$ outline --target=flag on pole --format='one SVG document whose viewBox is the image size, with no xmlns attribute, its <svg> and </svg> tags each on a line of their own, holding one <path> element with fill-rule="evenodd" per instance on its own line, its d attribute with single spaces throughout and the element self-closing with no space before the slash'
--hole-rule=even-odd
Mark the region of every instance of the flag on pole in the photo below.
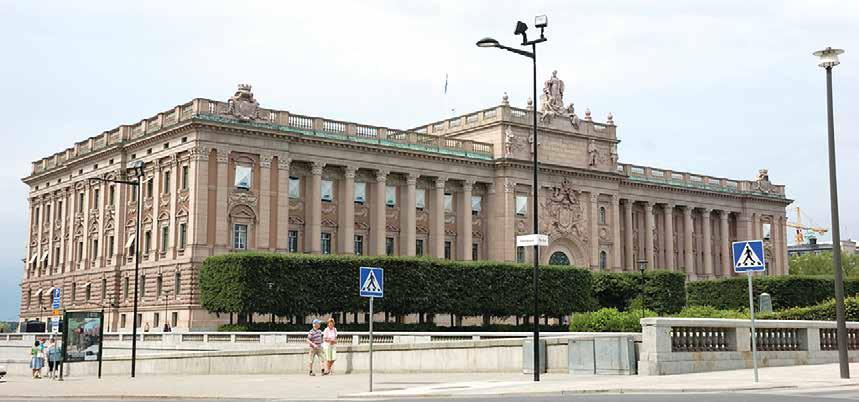
<svg viewBox="0 0 859 402">
<path fill-rule="evenodd" d="M 444 94 L 446 95 L 448 87 L 448 75 L 446 72 L 445 77 L 444 90 Z"/>
</svg>

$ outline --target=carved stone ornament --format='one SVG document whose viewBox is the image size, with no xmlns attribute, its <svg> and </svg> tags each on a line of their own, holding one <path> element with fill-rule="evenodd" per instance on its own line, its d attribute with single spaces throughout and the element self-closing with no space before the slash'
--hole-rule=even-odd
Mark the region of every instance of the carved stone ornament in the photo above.
<svg viewBox="0 0 859 402">
<path fill-rule="evenodd" d="M 249 207 L 256 212 L 257 202 L 257 197 L 253 193 L 246 191 L 236 191 L 231 193 L 230 197 L 228 201 L 228 210 L 231 210 L 234 206 L 239 205 L 245 205 Z"/>
<path fill-rule="evenodd" d="M 548 236 L 574 237 L 586 242 L 588 241 L 589 233 L 584 229 L 586 228 L 583 208 L 579 200 L 580 191 L 574 189 L 571 182 L 565 178 L 560 186 L 551 189 L 552 193 L 544 201 L 542 207 L 542 215 L 541 219 L 544 231 Z"/>
<path fill-rule="evenodd" d="M 774 188 L 771 182 L 770 182 L 767 169 L 760 169 L 756 180 L 754 184 L 754 188 L 759 191 L 765 193 L 769 193 L 774 191 Z"/>
<path fill-rule="evenodd" d="M 228 108 L 226 112 L 242 120 L 253 120 L 258 118 L 259 108 L 259 104 L 254 98 L 251 85 L 243 84 L 239 84 L 236 92 L 228 101 Z"/>
<path fill-rule="evenodd" d="M 519 149 L 524 145 L 519 139 L 513 132 L 510 126 L 506 126 L 504 132 L 504 137 L 505 157 L 512 157 L 515 151 Z"/>
<path fill-rule="evenodd" d="M 541 122 L 547 123 L 551 121 L 553 117 L 559 116 L 567 118 L 574 128 L 578 129 L 578 125 L 579 119 L 575 113 L 574 105 L 572 103 L 566 107 L 564 106 L 563 95 L 565 87 L 564 82 L 557 77 L 557 71 L 553 71 L 552 75 L 544 84 L 543 93 L 541 96 L 540 118 Z"/>
<path fill-rule="evenodd" d="M 591 139 L 588 144 L 587 150 L 588 154 L 588 166 L 595 167 L 599 164 L 600 160 L 600 153 L 596 146 L 595 140 Z"/>
</svg>

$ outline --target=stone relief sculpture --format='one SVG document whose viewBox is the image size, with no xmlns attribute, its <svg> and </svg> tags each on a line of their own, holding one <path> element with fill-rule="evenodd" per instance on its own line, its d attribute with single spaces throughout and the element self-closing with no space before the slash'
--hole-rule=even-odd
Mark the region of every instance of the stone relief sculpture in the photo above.
<svg viewBox="0 0 859 402">
<path fill-rule="evenodd" d="M 581 192 L 574 189 L 571 182 L 565 178 L 560 186 L 551 189 L 552 193 L 544 201 L 542 206 L 541 219 L 543 225 L 544 233 L 550 236 L 573 237 L 581 240 L 587 242 L 590 234 L 585 230 L 585 222 L 583 208 L 578 198 Z"/>
<path fill-rule="evenodd" d="M 598 165 L 600 158 L 600 154 L 596 146 L 595 140 L 591 139 L 588 144 L 587 153 L 588 151 L 588 166 L 594 167 Z"/>
<path fill-rule="evenodd" d="M 578 128 L 578 124 L 579 120 L 575 113 L 574 104 L 570 103 L 567 107 L 564 106 L 563 97 L 565 86 L 563 81 L 557 77 L 557 71 L 553 71 L 552 76 L 544 83 L 543 94 L 541 97 L 541 104 L 540 111 L 541 115 L 540 120 L 547 123 L 551 121 L 556 116 L 567 117 L 574 128 Z"/>
<path fill-rule="evenodd" d="M 757 176 L 756 180 L 753 186 L 755 190 L 765 193 L 769 193 L 774 191 L 774 188 L 771 182 L 770 182 L 767 169 L 760 169 Z"/>
<path fill-rule="evenodd" d="M 610 150 L 610 161 L 612 168 L 616 167 L 618 162 L 617 144 L 612 144 Z"/>
<path fill-rule="evenodd" d="M 523 145 L 518 138 L 513 132 L 510 126 L 506 126 L 504 131 L 504 135 L 505 157 L 512 157 L 517 149 L 521 148 Z"/>
</svg>

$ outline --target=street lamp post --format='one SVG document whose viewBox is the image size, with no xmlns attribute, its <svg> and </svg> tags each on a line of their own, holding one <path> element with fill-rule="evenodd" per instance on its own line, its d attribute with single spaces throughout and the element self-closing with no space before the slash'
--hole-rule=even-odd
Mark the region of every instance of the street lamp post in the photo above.
<svg viewBox="0 0 859 402">
<path fill-rule="evenodd" d="M 828 48 L 812 53 L 819 58 L 819 66 L 826 70 L 827 119 L 828 131 L 828 151 L 830 194 L 833 252 L 834 279 L 836 306 L 837 333 L 836 338 L 837 343 L 841 378 L 846 379 L 850 378 L 848 355 L 847 334 L 844 299 L 844 292 L 838 206 L 836 166 L 832 84 L 832 68 L 839 64 L 838 55 L 842 54 L 845 50 Z"/>
<path fill-rule="evenodd" d="M 544 14 L 535 18 L 535 27 L 540 28 L 540 38 L 528 41 L 526 32 L 528 28 L 525 23 L 518 21 L 513 35 L 522 35 L 522 46 L 531 46 L 531 52 L 502 45 L 497 40 L 490 38 L 483 38 L 476 43 L 478 47 L 488 48 L 493 47 L 509 51 L 532 59 L 532 70 L 533 106 L 532 115 L 533 121 L 533 229 L 535 234 L 539 233 L 538 206 L 538 194 L 539 190 L 538 179 L 538 152 L 537 87 L 536 44 L 547 41 L 544 35 L 544 30 L 547 26 L 547 18 Z M 539 310 L 538 291 L 539 281 L 539 247 L 535 242 L 534 249 L 533 286 L 533 335 L 534 375 L 534 381 L 540 381 Z"/>
<path fill-rule="evenodd" d="M 138 290 L 140 250 L 140 237 L 142 213 L 142 190 L 141 186 L 144 173 L 144 163 L 138 160 L 130 163 L 127 169 L 127 173 L 131 173 L 136 177 L 137 181 L 108 179 L 102 178 L 91 178 L 90 181 L 103 182 L 109 182 L 129 185 L 136 188 L 137 200 L 137 215 L 135 235 L 135 267 L 134 271 L 135 279 L 133 305 L 132 351 L 131 364 L 131 377 L 134 378 L 136 373 L 137 332 L 138 322 Z"/>
<path fill-rule="evenodd" d="M 640 286 L 641 290 L 640 292 L 641 314 L 640 318 L 644 319 L 646 309 L 645 306 L 644 293 L 645 295 L 645 282 L 646 284 L 645 274 L 648 262 L 647 260 L 643 259 L 638 261 L 638 266 L 640 273 Z"/>
</svg>

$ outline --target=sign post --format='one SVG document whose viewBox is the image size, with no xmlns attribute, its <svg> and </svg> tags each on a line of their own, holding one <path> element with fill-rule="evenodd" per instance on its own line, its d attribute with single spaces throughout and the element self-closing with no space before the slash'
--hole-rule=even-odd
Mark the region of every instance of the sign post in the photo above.
<svg viewBox="0 0 859 402">
<path fill-rule="evenodd" d="M 61 295 L 61 288 L 54 288 L 51 295 L 52 297 L 52 313 L 53 319 L 51 323 L 51 327 L 50 331 L 55 334 L 60 332 L 60 323 Z"/>
<path fill-rule="evenodd" d="M 734 267 L 734 271 L 738 273 L 746 273 L 748 278 L 748 289 L 751 324 L 751 344 L 754 375 L 754 382 L 758 383 L 758 371 L 756 346 L 757 340 L 756 335 L 752 273 L 758 271 L 758 272 L 765 271 L 765 256 L 763 242 L 762 240 L 751 240 L 747 241 L 741 241 L 732 243 L 732 247 Z"/>
<path fill-rule="evenodd" d="M 533 352 L 534 382 L 540 381 L 541 368 L 540 359 L 540 341 L 539 318 L 540 318 L 538 301 L 539 299 L 539 247 L 548 247 L 549 241 L 547 235 L 535 233 L 535 234 L 516 236 L 516 247 L 534 247 L 534 264 L 532 277 L 533 283 Z M 537 228 L 537 187 L 534 187 L 534 227 Z M 537 179 L 536 156 L 536 145 L 534 155 L 535 160 L 534 171 L 534 183 Z M 535 136 L 536 138 L 536 119 L 535 121 Z"/>
<path fill-rule="evenodd" d="M 360 297 L 369 297 L 369 391 L 373 393 L 373 324 L 374 318 L 373 302 L 376 297 L 382 298 L 384 294 L 384 273 L 382 268 L 378 267 L 360 267 L 359 276 L 359 291 Z"/>
</svg>

